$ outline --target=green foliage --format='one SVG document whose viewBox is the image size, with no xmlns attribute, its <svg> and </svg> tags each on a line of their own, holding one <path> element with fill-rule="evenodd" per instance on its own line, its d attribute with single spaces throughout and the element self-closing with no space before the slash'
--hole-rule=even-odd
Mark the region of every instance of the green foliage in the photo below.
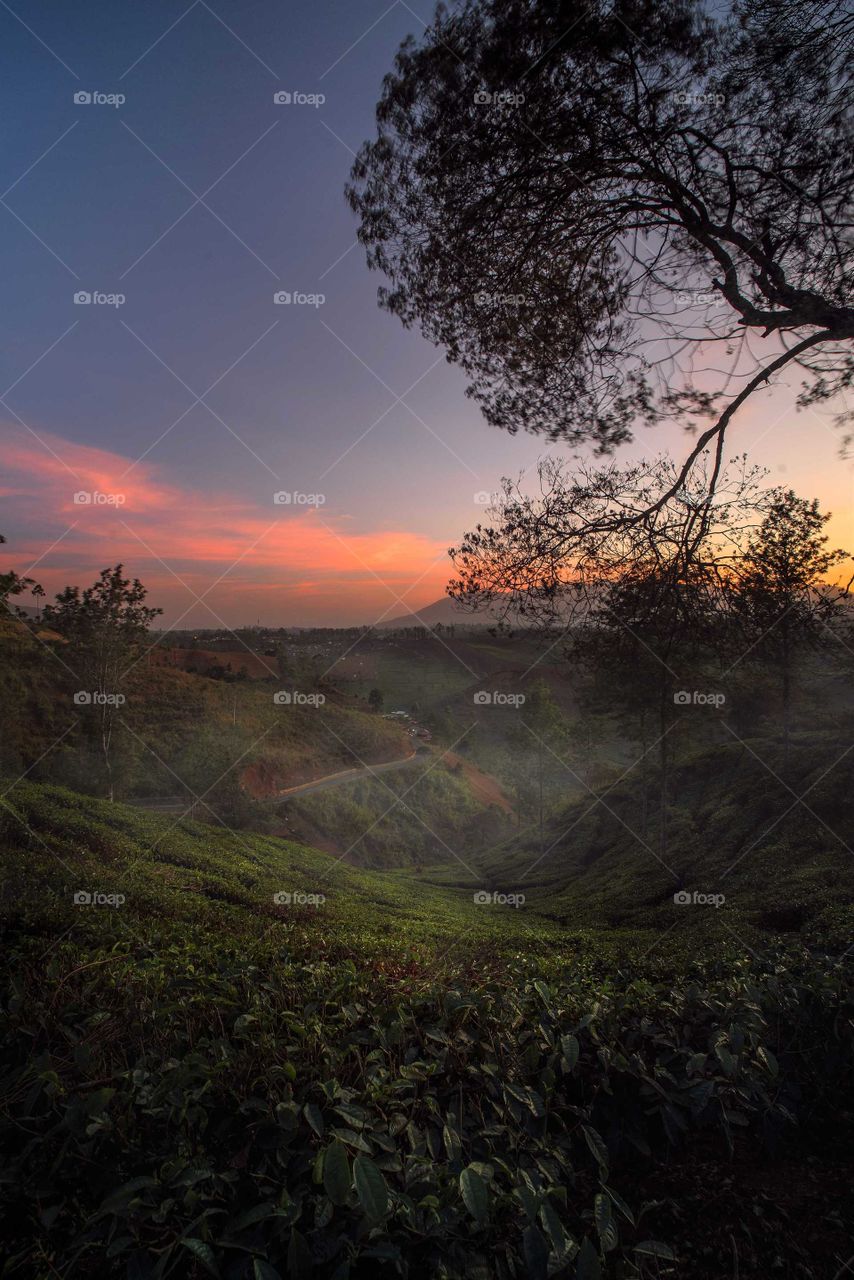
<svg viewBox="0 0 854 1280">
<path fill-rule="evenodd" d="M 2 1003 L 4 1197 L 10 1277 L 73 1269 L 74 1276 L 360 1277 L 376 1275 L 470 1277 L 674 1276 L 682 1253 L 669 1212 L 643 1186 L 661 1162 L 688 1160 L 693 1150 L 737 1152 L 740 1142 L 793 1142 L 839 1110 L 852 1085 L 852 968 L 794 942 L 751 953 L 735 944 L 650 954 L 649 938 L 628 942 L 622 956 L 611 935 L 573 936 L 540 919 L 532 929 L 516 912 L 476 907 L 469 892 L 440 889 L 403 875 L 369 875 L 282 841 L 147 817 L 58 790 L 23 784 L 13 791 L 1 830 L 7 888 L 4 940 L 10 975 Z M 120 908 L 73 906 L 73 888 L 120 889 L 127 899 Z M 321 888 L 329 895 L 322 907 L 277 906 L 273 889 Z"/>
<path fill-rule="evenodd" d="M 358 779 L 342 787 L 307 794 L 288 803 L 287 818 L 310 834 L 315 831 L 336 844 L 355 865 L 377 868 L 422 864 L 455 862 L 452 850 L 482 848 L 483 808 L 474 799 L 466 781 L 432 758 L 423 764 L 373 778 Z"/>
</svg>

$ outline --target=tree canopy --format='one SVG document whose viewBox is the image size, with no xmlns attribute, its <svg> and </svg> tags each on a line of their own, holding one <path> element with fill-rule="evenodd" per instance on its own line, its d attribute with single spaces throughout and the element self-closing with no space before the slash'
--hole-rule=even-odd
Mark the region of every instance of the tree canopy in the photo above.
<svg viewBox="0 0 854 1280">
<path fill-rule="evenodd" d="M 711 489 L 719 478 L 727 424 L 750 395 L 783 371 L 795 373 L 803 406 L 833 399 L 854 379 L 854 244 L 851 214 L 854 144 L 849 89 L 854 16 L 841 0 L 754 0 L 715 7 L 696 0 L 596 0 L 572 10 L 559 0 L 470 0 L 440 9 L 421 39 L 403 43 L 377 106 L 378 136 L 359 151 L 348 193 L 371 266 L 387 274 L 380 304 L 444 348 L 469 376 L 469 390 L 492 425 L 611 450 L 639 426 L 673 418 L 696 433 L 675 488 L 705 450 L 712 450 Z"/>
</svg>

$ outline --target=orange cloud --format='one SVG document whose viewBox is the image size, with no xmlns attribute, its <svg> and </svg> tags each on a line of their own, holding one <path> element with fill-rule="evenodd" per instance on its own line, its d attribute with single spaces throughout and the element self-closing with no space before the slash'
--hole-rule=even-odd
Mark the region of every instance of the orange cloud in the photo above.
<svg viewBox="0 0 854 1280">
<path fill-rule="evenodd" d="M 194 491 L 164 480 L 155 464 L 132 461 L 108 450 L 75 444 L 44 431 L 36 436 L 15 426 L 3 431 L 3 455 L 9 480 L 4 492 L 10 504 L 3 530 L 11 540 L 2 557 L 4 564 L 37 577 L 49 589 L 91 581 L 102 566 L 120 561 L 148 585 L 152 602 L 168 609 L 167 622 L 191 605 L 190 625 L 217 625 L 203 618 L 193 596 L 201 596 L 232 625 L 261 610 L 266 621 L 305 622 L 291 607 L 314 600 L 326 620 L 370 621 L 390 605 L 394 616 L 405 611 L 395 599 L 399 597 L 414 609 L 441 595 L 448 572 L 444 545 L 408 530 L 371 529 L 355 532 L 324 505 L 274 504 L 272 490 L 256 503 L 227 494 Z"/>
</svg>

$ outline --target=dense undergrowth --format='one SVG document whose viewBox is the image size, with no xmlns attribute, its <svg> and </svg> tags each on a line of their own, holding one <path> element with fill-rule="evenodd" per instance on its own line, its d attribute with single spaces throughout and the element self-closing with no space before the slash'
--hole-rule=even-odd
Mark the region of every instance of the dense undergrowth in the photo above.
<svg viewBox="0 0 854 1280">
<path fill-rule="evenodd" d="M 691 933 L 563 928 L 521 910 L 476 907 L 470 894 L 426 884 L 411 875 L 361 872 L 286 842 L 145 816 L 55 789 L 20 784 L 3 809 L 4 940 L 11 976 L 3 1001 L 2 1118 L 8 1276 L 222 1276 L 223 1280 L 394 1276 L 485 1277 L 831 1277 L 845 1259 L 852 1218 L 839 1187 L 845 1144 L 850 1139 L 854 1012 L 851 958 L 753 933 L 747 946 L 725 934 L 705 947 Z M 762 1153 L 816 1172 L 815 1222 L 800 1223 L 795 1206 L 769 1204 Z M 74 905 L 80 889 L 125 895 L 123 904 Z M 323 904 L 296 901 L 302 892 L 327 895 Z"/>
</svg>

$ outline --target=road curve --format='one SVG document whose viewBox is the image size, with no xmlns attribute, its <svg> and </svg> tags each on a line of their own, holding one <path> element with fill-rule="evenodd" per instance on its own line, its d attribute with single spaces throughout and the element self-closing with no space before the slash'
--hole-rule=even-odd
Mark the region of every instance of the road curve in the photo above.
<svg viewBox="0 0 854 1280">
<path fill-rule="evenodd" d="M 410 765 L 426 755 L 426 751 L 420 750 L 400 759 L 383 763 L 348 769 L 284 789 L 262 799 L 266 800 L 285 801 L 301 795 L 338 786 L 362 777 L 371 776 Z"/>
<path fill-rule="evenodd" d="M 407 756 L 397 760 L 343 770 L 308 781 L 256 799 L 260 802 L 278 801 L 283 802 L 301 795 L 338 786 L 365 776 L 371 776 L 410 765 L 430 754 L 426 748 L 422 747 Z M 192 810 L 196 803 L 192 797 L 166 796 L 154 798 L 135 798 L 122 801 L 130 806 L 152 812 L 179 813 Z"/>
</svg>

